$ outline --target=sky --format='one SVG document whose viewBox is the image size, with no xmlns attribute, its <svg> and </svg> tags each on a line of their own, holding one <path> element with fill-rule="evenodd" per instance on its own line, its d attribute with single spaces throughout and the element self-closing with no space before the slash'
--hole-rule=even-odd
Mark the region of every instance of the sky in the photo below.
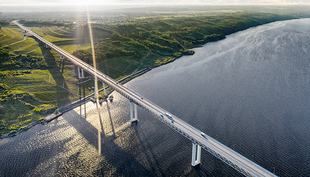
<svg viewBox="0 0 310 177">
<path fill-rule="evenodd" d="M 91 5 L 96 4 L 131 4 L 140 3 L 149 4 L 147 3 L 156 4 L 172 4 L 170 3 L 177 4 L 201 4 L 199 3 L 208 4 L 224 4 L 222 5 L 229 4 L 303 4 L 305 3 L 310 4 L 310 0 L 168 0 L 170 1 L 164 0 L 0 0 L 0 4 L 9 4 L 7 5 L 14 4 L 87 4 Z"/>
</svg>

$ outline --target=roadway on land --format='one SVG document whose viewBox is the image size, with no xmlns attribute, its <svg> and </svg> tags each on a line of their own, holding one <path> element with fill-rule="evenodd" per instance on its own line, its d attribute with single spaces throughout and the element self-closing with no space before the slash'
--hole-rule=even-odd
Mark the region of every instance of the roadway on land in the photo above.
<svg viewBox="0 0 310 177">
<path fill-rule="evenodd" d="M 172 124 L 165 114 L 167 111 L 160 107 L 156 105 L 150 101 L 120 84 L 118 82 L 102 73 L 83 61 L 63 50 L 61 48 L 46 40 L 20 24 L 16 21 L 12 21 L 19 27 L 31 34 L 57 52 L 76 65 L 92 75 L 97 75 L 97 78 L 105 83 L 116 91 L 120 93 L 134 103 L 145 109 L 175 130 L 184 135 L 192 141 L 200 145 L 205 149 L 210 149 L 211 154 L 215 156 L 234 168 L 238 171 L 247 176 L 277 176 L 253 162 L 248 159 L 240 154 L 229 148 L 206 134 L 204 138 L 201 134 L 201 131 L 197 129 L 180 119 L 173 115 L 172 117 L 174 121 Z M 161 114 L 163 119 L 161 119 Z"/>
</svg>

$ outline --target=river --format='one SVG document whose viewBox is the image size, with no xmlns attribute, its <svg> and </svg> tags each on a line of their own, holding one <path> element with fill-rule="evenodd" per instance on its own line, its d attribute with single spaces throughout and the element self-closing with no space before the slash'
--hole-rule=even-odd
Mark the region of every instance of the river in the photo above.
<svg viewBox="0 0 310 177">
<path fill-rule="evenodd" d="M 126 84 L 127 87 L 133 90 L 236 151 L 270 171 L 280 176 L 310 176 L 310 123 L 309 119 L 310 111 L 309 97 L 310 93 L 310 37 L 309 33 L 310 25 L 310 19 L 300 19 L 272 23 L 256 27 L 230 35 L 225 40 L 209 43 L 200 48 L 195 48 L 195 55 L 182 57 L 174 62 L 154 69 Z M 196 168 L 191 168 L 191 142 L 166 126 L 144 110 L 138 109 L 139 122 L 131 125 L 129 115 L 129 101 L 122 97 L 117 93 L 113 93 L 114 101 L 97 106 L 91 102 L 86 105 L 86 116 L 83 106 L 75 109 L 46 125 L 37 125 L 26 132 L 22 133 L 15 137 L 0 140 L 0 176 L 243 176 L 205 151 L 202 152 L 202 164 Z M 98 153 L 98 129 L 101 135 L 101 154 Z"/>
</svg>

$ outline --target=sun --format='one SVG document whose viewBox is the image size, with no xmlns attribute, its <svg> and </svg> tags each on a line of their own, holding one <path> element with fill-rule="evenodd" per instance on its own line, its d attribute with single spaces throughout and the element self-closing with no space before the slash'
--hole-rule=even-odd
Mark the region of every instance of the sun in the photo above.
<svg viewBox="0 0 310 177">
<path fill-rule="evenodd" d="M 65 0 L 67 1 L 63 1 L 68 4 L 79 5 L 100 5 L 109 4 L 113 3 L 113 1 L 109 1 L 93 0 Z"/>
</svg>

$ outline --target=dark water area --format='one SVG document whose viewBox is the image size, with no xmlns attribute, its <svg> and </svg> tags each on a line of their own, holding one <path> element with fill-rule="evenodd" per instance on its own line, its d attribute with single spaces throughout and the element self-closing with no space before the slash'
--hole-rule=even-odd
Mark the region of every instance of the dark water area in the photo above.
<svg viewBox="0 0 310 177">
<path fill-rule="evenodd" d="M 310 19 L 294 20 L 277 22 L 253 28 L 227 36 L 225 40 L 207 44 L 200 48 L 195 49 L 195 55 L 183 57 L 170 64 L 156 68 L 126 84 L 126 86 L 197 128 L 265 168 L 279 176 L 310 176 L 310 123 L 309 119 L 310 111 L 310 41 Z M 206 152 L 202 151 L 202 164 L 196 168 L 191 168 L 191 142 L 166 126 L 142 109 L 138 109 L 139 122 L 130 124 L 129 111 L 129 101 L 117 94 L 113 93 L 115 99 L 112 103 L 97 105 L 88 102 L 85 115 L 83 106 L 67 113 L 58 119 L 46 125 L 38 125 L 15 137 L 0 140 L 0 176 L 243 176 L 233 169 Z M 98 129 L 101 136 L 100 144 L 98 144 Z M 101 155 L 97 152 L 101 144 Z"/>
</svg>

